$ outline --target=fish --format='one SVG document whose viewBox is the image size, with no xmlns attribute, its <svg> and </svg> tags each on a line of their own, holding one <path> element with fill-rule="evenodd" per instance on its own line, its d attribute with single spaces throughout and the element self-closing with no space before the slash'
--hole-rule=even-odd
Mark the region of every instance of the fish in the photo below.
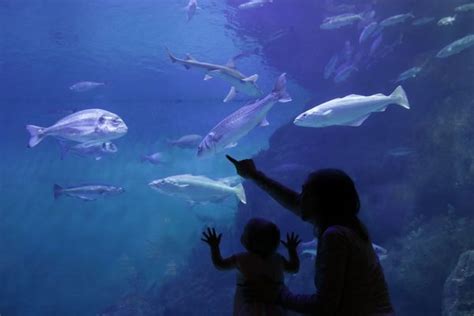
<svg viewBox="0 0 474 316">
<path fill-rule="evenodd" d="M 433 17 L 420 17 L 422 18 L 415 19 L 412 23 L 413 26 L 420 26 L 428 24 L 434 21 L 436 19 Z"/>
<path fill-rule="evenodd" d="M 324 79 L 329 79 L 335 71 L 338 63 L 339 61 L 339 54 L 334 54 L 329 61 L 325 67 L 324 72 Z"/>
<path fill-rule="evenodd" d="M 188 4 L 187 5 L 184 9 L 186 10 L 187 16 L 187 20 L 188 22 L 192 19 L 196 12 L 196 11 L 198 8 L 197 0 L 189 0 Z"/>
<path fill-rule="evenodd" d="M 174 140 L 168 139 L 170 140 L 167 140 L 168 145 L 175 147 L 186 149 L 192 149 L 197 148 L 203 137 L 201 135 L 193 134 L 189 134 L 191 135 L 186 135 Z"/>
<path fill-rule="evenodd" d="M 379 36 L 375 38 L 375 39 L 372 43 L 369 50 L 369 56 L 374 56 L 375 54 L 378 50 L 383 41 L 383 34 L 380 34 Z"/>
<path fill-rule="evenodd" d="M 230 185 L 225 178 L 216 180 L 201 175 L 181 174 L 151 181 L 148 185 L 153 189 L 163 194 L 180 198 L 186 200 L 192 205 L 198 203 L 217 203 L 222 201 L 230 196 L 236 196 L 238 200 L 244 204 L 246 204 L 246 197 L 244 188 L 241 183 L 234 186 Z"/>
<path fill-rule="evenodd" d="M 309 242 L 305 242 L 301 243 L 300 250 L 300 254 L 303 255 L 307 255 L 314 260 L 317 255 L 318 240 L 315 238 Z M 384 248 L 376 244 L 372 243 L 372 247 L 373 247 L 375 253 L 379 259 L 379 260 L 383 260 L 387 258 L 388 254 L 388 251 Z"/>
<path fill-rule="evenodd" d="M 104 156 L 114 154 L 118 152 L 118 148 L 114 143 L 110 142 L 97 142 L 81 143 L 72 145 L 63 141 L 59 141 L 60 150 L 61 154 L 61 160 L 64 159 L 65 155 L 69 153 L 79 156 L 84 157 L 91 157 L 97 160 L 101 160 Z"/>
<path fill-rule="evenodd" d="M 365 96 L 353 94 L 341 98 L 337 98 L 316 106 L 297 116 L 294 121 L 294 125 L 306 127 L 324 127 L 338 125 L 358 127 L 374 112 L 381 112 L 385 111 L 389 104 L 397 104 L 406 109 L 410 109 L 409 101 L 403 88 L 399 86 L 388 96 L 381 94 L 377 94 L 369 96 Z"/>
<path fill-rule="evenodd" d="M 320 26 L 321 29 L 325 30 L 341 28 L 341 27 L 351 25 L 356 22 L 362 20 L 363 18 L 360 14 L 348 13 L 344 14 L 343 14 L 326 18 Z"/>
<path fill-rule="evenodd" d="M 436 57 L 439 58 L 445 58 L 455 54 L 457 54 L 466 49 L 474 45 L 474 34 L 470 34 L 453 42 L 446 46 L 437 53 Z"/>
<path fill-rule="evenodd" d="M 223 102 L 230 102 L 236 95 L 238 91 L 252 97 L 261 97 L 261 92 L 256 83 L 258 76 L 257 74 L 247 77 L 235 69 L 234 59 L 232 59 L 225 65 L 212 64 L 198 61 L 188 54 L 186 59 L 180 59 L 174 56 L 169 49 L 167 49 L 168 55 L 172 62 L 183 65 L 187 69 L 193 68 L 203 70 L 205 71 L 205 75 L 204 80 L 209 80 L 215 77 L 223 79 L 232 85 L 230 90 Z"/>
<path fill-rule="evenodd" d="M 60 196 L 64 195 L 80 199 L 84 201 L 93 201 L 105 197 L 117 195 L 126 191 L 121 187 L 94 184 L 88 185 L 75 186 L 64 188 L 57 184 L 54 184 L 53 188 L 54 200 L 58 199 Z"/>
<path fill-rule="evenodd" d="M 157 165 L 162 164 L 167 162 L 162 153 L 158 152 L 148 155 L 145 155 L 141 157 L 141 161 L 144 162 L 148 162 L 152 164 Z"/>
<path fill-rule="evenodd" d="M 83 82 L 78 82 L 69 87 L 70 90 L 76 92 L 84 92 L 89 91 L 96 88 L 100 86 L 104 86 L 105 84 L 106 83 L 99 82 L 85 81 L 81 81 Z"/>
<path fill-rule="evenodd" d="M 200 157 L 208 156 L 224 150 L 225 149 L 237 146 L 237 141 L 248 133 L 254 128 L 259 125 L 263 127 L 269 125 L 266 115 L 277 102 L 284 103 L 292 101 L 291 97 L 286 91 L 286 74 L 282 73 L 278 78 L 274 86 L 273 91 L 263 98 L 242 107 L 219 122 L 204 138 L 199 145 L 197 155 Z"/>
<path fill-rule="evenodd" d="M 415 17 L 412 13 L 406 13 L 404 14 L 400 14 L 393 16 L 387 18 L 381 21 L 379 25 L 383 28 L 387 27 L 392 26 L 403 23 L 407 20 Z"/>
<path fill-rule="evenodd" d="M 259 7 L 263 7 L 265 4 L 274 2 L 272 1 L 274 0 L 253 0 L 246 2 L 239 5 L 238 8 L 242 10 L 255 8 Z"/>
<path fill-rule="evenodd" d="M 29 148 L 36 147 L 46 136 L 51 136 L 61 140 L 65 140 L 82 143 L 95 142 L 104 142 L 124 136 L 127 132 L 128 128 L 124 121 L 117 115 L 108 111 L 100 109 L 87 109 L 72 114 L 65 117 L 49 127 L 42 127 L 34 125 L 27 125 L 26 128 L 30 134 L 30 139 L 28 145 Z"/>
<path fill-rule="evenodd" d="M 337 70 L 335 75 L 334 80 L 335 83 L 339 83 L 343 82 L 349 78 L 353 73 L 354 72 L 358 71 L 358 69 L 355 65 L 351 64 L 347 65 L 343 65 Z"/>
<path fill-rule="evenodd" d="M 408 79 L 414 78 L 422 71 L 422 67 L 419 67 L 415 66 L 401 73 L 395 81 L 395 83 L 404 81 Z"/>
<path fill-rule="evenodd" d="M 464 12 L 473 11 L 474 9 L 474 3 L 469 3 L 458 6 L 454 10 L 455 12 L 460 13 Z"/>
<path fill-rule="evenodd" d="M 359 37 L 359 43 L 361 44 L 366 41 L 370 38 L 373 37 L 379 27 L 377 22 L 373 22 L 364 27 Z"/>
<path fill-rule="evenodd" d="M 437 23 L 438 26 L 446 26 L 453 25 L 453 24 L 456 20 L 456 15 L 452 16 L 449 16 L 441 18 Z"/>
<path fill-rule="evenodd" d="M 408 156 L 414 154 L 415 151 L 412 148 L 408 147 L 395 147 L 397 148 L 393 148 L 387 151 L 387 155 L 390 156 L 395 157 L 399 157 Z"/>
</svg>

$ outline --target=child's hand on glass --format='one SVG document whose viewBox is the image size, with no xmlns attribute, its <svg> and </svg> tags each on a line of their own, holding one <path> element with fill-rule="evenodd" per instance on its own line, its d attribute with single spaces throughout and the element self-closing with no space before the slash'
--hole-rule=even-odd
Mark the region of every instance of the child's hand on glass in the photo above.
<svg viewBox="0 0 474 316">
<path fill-rule="evenodd" d="M 218 247 L 220 243 L 222 235 L 223 234 L 217 234 L 214 228 L 207 228 L 207 232 L 202 232 L 203 238 L 200 239 L 205 242 L 211 246 L 212 247 Z"/>
<path fill-rule="evenodd" d="M 298 246 L 301 242 L 301 240 L 298 235 L 293 232 L 291 234 L 287 234 L 286 237 L 286 242 L 282 240 L 281 241 L 282 244 L 289 250 L 296 250 Z"/>
</svg>

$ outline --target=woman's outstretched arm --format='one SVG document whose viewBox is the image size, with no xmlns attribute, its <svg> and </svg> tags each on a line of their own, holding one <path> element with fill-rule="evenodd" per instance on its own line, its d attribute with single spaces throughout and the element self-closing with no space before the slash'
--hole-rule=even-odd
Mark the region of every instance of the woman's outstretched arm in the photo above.
<svg viewBox="0 0 474 316">
<path fill-rule="evenodd" d="M 299 194 L 276 181 L 266 176 L 264 173 L 257 170 L 252 159 L 247 159 L 238 161 L 227 154 L 228 160 L 232 162 L 236 168 L 238 174 L 243 177 L 252 180 L 262 189 L 281 205 L 301 217 L 301 212 L 299 208 Z"/>
</svg>

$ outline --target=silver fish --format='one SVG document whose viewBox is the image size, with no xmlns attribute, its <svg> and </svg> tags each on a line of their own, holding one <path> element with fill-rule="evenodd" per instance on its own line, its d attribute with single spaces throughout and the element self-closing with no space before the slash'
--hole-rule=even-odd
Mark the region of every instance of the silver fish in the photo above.
<svg viewBox="0 0 474 316">
<path fill-rule="evenodd" d="M 40 143 L 45 137 L 50 136 L 63 140 L 85 143 L 88 142 L 103 142 L 122 137 L 127 133 L 128 128 L 124 121 L 117 115 L 108 111 L 100 109 L 89 109 L 73 113 L 65 117 L 49 127 L 41 127 L 33 125 L 27 125 L 26 127 L 31 136 L 28 146 L 30 149 Z"/>
<path fill-rule="evenodd" d="M 400 82 L 404 81 L 408 79 L 414 78 L 422 71 L 422 67 L 413 67 L 401 73 L 398 77 L 395 82 Z"/>
<path fill-rule="evenodd" d="M 163 154 L 159 152 L 154 153 L 149 155 L 145 155 L 141 157 L 141 161 L 144 162 L 148 162 L 152 164 L 157 165 L 162 164 L 167 162 L 167 160 L 165 159 Z"/>
<path fill-rule="evenodd" d="M 105 85 L 105 83 L 88 81 L 82 81 L 84 82 L 80 82 L 76 83 L 69 87 L 69 89 L 75 92 L 84 92 L 97 88 L 97 87 Z"/>
<path fill-rule="evenodd" d="M 168 177 L 152 181 L 148 185 L 153 189 L 164 194 L 184 199 L 191 203 L 197 203 L 220 202 L 230 196 L 236 196 L 242 203 L 246 204 L 246 198 L 244 189 L 241 183 L 234 186 L 228 183 L 226 179 L 214 180 L 204 176 L 197 176 L 189 174 L 183 174 Z"/>
<path fill-rule="evenodd" d="M 383 34 L 380 34 L 379 36 L 375 38 L 375 39 L 372 43 L 370 47 L 369 54 L 369 56 L 374 56 L 376 52 L 377 52 L 381 45 L 383 41 Z"/>
<path fill-rule="evenodd" d="M 65 155 L 69 153 L 79 156 L 84 157 L 91 157 L 97 160 L 101 160 L 104 156 L 114 154 L 118 152 L 117 146 L 111 142 L 103 142 L 81 143 L 72 145 L 63 141 L 59 141 L 61 152 L 61 159 L 64 159 Z"/>
<path fill-rule="evenodd" d="M 383 28 L 403 23 L 408 19 L 416 17 L 411 13 L 404 13 L 406 14 L 401 14 L 389 17 L 385 19 L 380 22 L 380 26 Z"/>
<path fill-rule="evenodd" d="M 390 156 L 395 157 L 399 157 L 408 156 L 414 154 L 415 151 L 412 148 L 408 147 L 395 147 L 397 148 L 393 148 L 387 151 L 387 155 Z"/>
<path fill-rule="evenodd" d="M 320 28 L 325 30 L 332 29 L 336 29 L 344 26 L 351 25 L 356 22 L 362 20 L 363 18 L 360 14 L 348 13 L 344 14 L 343 14 L 326 18 L 320 26 Z"/>
<path fill-rule="evenodd" d="M 453 42 L 442 49 L 437 53 L 436 57 L 439 58 L 445 58 L 458 53 L 474 45 L 474 34 L 471 34 L 464 37 Z"/>
<path fill-rule="evenodd" d="M 253 0 L 246 2 L 239 5 L 238 8 L 242 10 L 255 8 L 259 7 L 263 7 L 265 4 L 274 2 L 272 1 L 274 0 Z"/>
<path fill-rule="evenodd" d="M 227 148 L 236 147 L 237 141 L 248 133 L 258 125 L 263 126 L 269 125 L 266 116 L 275 103 L 279 102 L 282 103 L 290 102 L 292 100 L 290 96 L 286 91 L 286 74 L 282 73 L 276 81 L 273 91 L 265 97 L 242 107 L 221 121 L 207 134 L 198 147 L 198 155 L 200 157 L 217 153 Z"/>
<path fill-rule="evenodd" d="M 365 27 L 361 33 L 359 39 L 359 43 L 361 44 L 367 40 L 371 37 L 373 37 L 376 32 L 378 28 L 378 23 L 376 22 L 372 22 Z"/>
<path fill-rule="evenodd" d="M 464 12 L 473 11 L 474 9 L 474 3 L 466 3 L 468 4 L 461 5 L 455 8 L 454 11 L 460 13 Z"/>
<path fill-rule="evenodd" d="M 329 61 L 325 67 L 324 72 L 324 77 L 325 79 L 329 79 L 335 71 L 339 61 L 339 54 L 334 54 Z"/>
<path fill-rule="evenodd" d="M 421 17 L 423 18 L 419 18 L 413 21 L 412 24 L 414 26 L 420 26 L 428 24 L 434 21 L 436 19 L 433 17 Z"/>
<path fill-rule="evenodd" d="M 187 20 L 188 22 L 192 19 L 195 14 L 197 9 L 198 9 L 197 0 L 190 0 L 185 8 L 185 9 L 187 13 Z"/>
<path fill-rule="evenodd" d="M 185 149 L 196 149 L 203 137 L 200 135 L 194 134 L 190 134 L 192 135 L 186 135 L 174 140 L 167 140 L 167 143 L 171 146 L 177 147 Z"/>
<path fill-rule="evenodd" d="M 64 195 L 80 199 L 86 201 L 91 201 L 95 200 L 109 196 L 117 195 L 125 191 L 123 188 L 114 186 L 102 185 L 96 185 L 94 184 L 90 185 L 76 186 L 72 187 L 64 188 L 54 183 L 53 190 L 55 200 L 56 199 L 63 195 Z"/>
<path fill-rule="evenodd" d="M 449 16 L 441 18 L 437 23 L 438 26 L 446 26 L 453 25 L 453 24 L 456 20 L 456 15 L 452 16 Z"/>
<path fill-rule="evenodd" d="M 369 96 L 365 96 L 353 94 L 341 98 L 337 98 L 316 106 L 304 112 L 295 118 L 294 124 L 298 126 L 311 127 L 324 127 L 337 125 L 352 126 L 356 127 L 361 125 L 373 112 L 381 112 L 385 111 L 389 104 L 397 104 L 407 109 L 411 108 L 410 107 L 406 94 L 402 87 L 399 86 L 388 96 L 381 94 L 377 94 Z"/>
<path fill-rule="evenodd" d="M 214 77 L 218 77 L 230 83 L 232 86 L 224 101 L 225 102 L 231 101 L 236 96 L 237 92 L 241 92 L 249 96 L 258 97 L 262 94 L 255 82 L 259 79 L 257 74 L 247 77 L 235 69 L 234 59 L 230 60 L 227 65 L 219 65 L 198 61 L 188 54 L 186 59 L 180 59 L 176 57 L 168 50 L 169 57 L 173 63 L 177 63 L 182 65 L 187 69 L 195 68 L 205 71 L 205 75 L 204 80 L 209 80 Z"/>
<path fill-rule="evenodd" d="M 335 83 L 339 83 L 343 82 L 349 78 L 354 72 L 358 71 L 358 68 L 355 66 L 351 64 L 347 65 L 343 65 L 337 70 L 335 75 L 334 80 Z"/>
</svg>

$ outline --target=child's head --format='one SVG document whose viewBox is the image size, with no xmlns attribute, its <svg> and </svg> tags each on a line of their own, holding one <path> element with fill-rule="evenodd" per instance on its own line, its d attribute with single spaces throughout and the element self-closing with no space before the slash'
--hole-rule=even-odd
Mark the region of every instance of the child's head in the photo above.
<svg viewBox="0 0 474 316">
<path fill-rule="evenodd" d="M 280 241 L 280 232 L 277 226 L 273 223 L 262 218 L 251 218 L 247 223 L 244 229 L 243 233 L 241 237 L 241 243 L 249 252 L 258 254 L 263 257 L 267 257 L 274 253 L 277 249 L 279 245 Z"/>
</svg>

